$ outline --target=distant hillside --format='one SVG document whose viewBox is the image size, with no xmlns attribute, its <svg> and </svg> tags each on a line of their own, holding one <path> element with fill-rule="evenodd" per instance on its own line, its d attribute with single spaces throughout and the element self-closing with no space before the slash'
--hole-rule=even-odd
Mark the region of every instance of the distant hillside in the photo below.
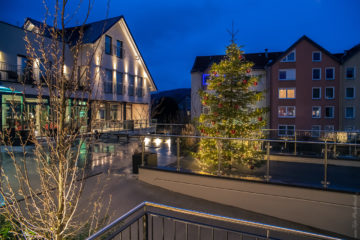
<svg viewBox="0 0 360 240">
<path fill-rule="evenodd" d="M 151 94 L 151 117 L 159 120 L 157 122 L 168 123 L 180 123 L 187 122 L 189 119 L 191 107 L 191 88 L 182 88 L 178 89 L 163 91 Z"/>
</svg>

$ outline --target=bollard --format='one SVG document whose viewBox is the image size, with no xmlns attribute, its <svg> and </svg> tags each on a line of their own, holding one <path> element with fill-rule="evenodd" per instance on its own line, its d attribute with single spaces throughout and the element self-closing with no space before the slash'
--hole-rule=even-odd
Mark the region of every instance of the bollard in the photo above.
<svg viewBox="0 0 360 240">
<path fill-rule="evenodd" d="M 177 171 L 180 171 L 180 139 L 178 138 L 176 139 L 177 147 Z"/>
</svg>

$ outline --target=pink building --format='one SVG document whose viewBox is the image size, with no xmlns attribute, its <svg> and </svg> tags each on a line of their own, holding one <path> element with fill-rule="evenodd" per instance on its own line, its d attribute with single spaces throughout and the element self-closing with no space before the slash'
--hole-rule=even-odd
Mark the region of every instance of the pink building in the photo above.
<svg viewBox="0 0 360 240">
<path fill-rule="evenodd" d="M 340 61 L 337 54 L 332 54 L 304 35 L 291 46 L 276 60 L 270 64 L 268 71 L 270 79 L 270 128 L 279 130 L 278 136 L 294 135 L 294 130 L 312 130 L 313 137 L 318 137 L 321 130 L 339 130 L 339 116 L 337 116 L 339 111 L 340 85 Z"/>
</svg>

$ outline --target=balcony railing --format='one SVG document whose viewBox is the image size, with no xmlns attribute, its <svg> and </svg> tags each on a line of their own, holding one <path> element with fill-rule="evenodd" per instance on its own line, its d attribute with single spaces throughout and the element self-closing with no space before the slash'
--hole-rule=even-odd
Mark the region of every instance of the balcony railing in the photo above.
<svg viewBox="0 0 360 240">
<path fill-rule="evenodd" d="M 360 176 L 358 172 L 360 168 L 360 144 L 348 142 L 320 141 L 304 141 L 288 139 L 238 138 L 230 138 L 195 136 L 163 135 L 152 134 L 140 136 L 142 147 L 142 166 L 147 166 L 153 168 L 159 168 L 163 170 L 219 176 L 223 177 L 273 183 L 324 189 L 330 189 L 351 192 L 360 192 Z M 222 148 L 233 149 L 228 151 L 239 151 L 238 149 L 251 148 L 256 150 L 259 157 L 250 164 L 245 164 L 239 152 L 230 159 L 225 151 L 222 157 Z M 210 162 L 203 163 L 196 154 L 201 150 L 200 141 L 213 141 L 203 144 L 211 144 L 213 150 Z M 143 158 L 148 153 L 156 154 L 160 161 L 149 163 Z"/>
<path fill-rule="evenodd" d="M 92 129 L 93 131 L 97 131 L 100 133 L 118 131 L 130 131 L 144 129 L 152 128 L 153 126 L 152 122 L 147 119 L 141 119 L 137 120 L 94 120 L 92 123 Z"/>
<path fill-rule="evenodd" d="M 142 239 L 146 240 L 151 239 L 210 239 L 217 240 L 240 239 L 258 240 L 263 239 L 321 239 L 334 240 L 339 238 L 287 228 L 270 225 L 239 219 L 232 218 L 179 208 L 148 202 L 144 202 L 133 209 L 107 226 L 88 238 L 88 240 L 107 239 Z"/>
</svg>

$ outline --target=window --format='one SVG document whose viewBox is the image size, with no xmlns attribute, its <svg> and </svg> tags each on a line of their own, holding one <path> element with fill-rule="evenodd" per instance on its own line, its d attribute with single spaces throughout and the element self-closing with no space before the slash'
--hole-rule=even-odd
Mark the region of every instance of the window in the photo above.
<svg viewBox="0 0 360 240">
<path fill-rule="evenodd" d="M 321 118 L 321 107 L 319 106 L 313 106 L 312 109 L 312 118 Z"/>
<path fill-rule="evenodd" d="M 352 87 L 348 87 L 350 88 L 346 88 L 345 91 L 345 98 L 348 99 L 354 99 L 355 97 L 355 89 Z"/>
<path fill-rule="evenodd" d="M 321 52 L 312 52 L 312 61 L 315 62 L 320 62 L 321 60 L 321 56 L 322 58 Z"/>
<path fill-rule="evenodd" d="M 116 54 L 118 58 L 123 58 L 123 42 L 118 40 L 117 39 Z"/>
<path fill-rule="evenodd" d="M 210 78 L 210 74 L 203 74 L 202 79 L 202 84 L 203 86 L 207 86 L 208 85 L 208 81 Z"/>
<path fill-rule="evenodd" d="M 90 74 L 90 70 L 88 66 L 79 66 L 78 69 L 78 78 L 77 76 L 79 86 L 82 87 L 87 87 L 87 85 L 89 85 Z"/>
<path fill-rule="evenodd" d="M 121 72 L 116 72 L 116 91 L 117 95 L 123 95 L 123 73 Z"/>
<path fill-rule="evenodd" d="M 296 97 L 296 89 L 294 88 L 279 88 L 278 93 L 279 91 L 279 99 L 295 99 Z"/>
<path fill-rule="evenodd" d="M 294 136 L 295 130 L 295 126 L 293 125 L 279 125 L 278 128 L 278 135 L 281 136 Z"/>
<path fill-rule="evenodd" d="M 325 70 L 326 80 L 334 80 L 335 78 L 334 74 L 335 70 L 336 69 L 332 67 L 330 68 L 326 68 Z"/>
<path fill-rule="evenodd" d="M 321 68 L 313 68 L 312 71 L 312 80 L 321 80 Z"/>
<path fill-rule="evenodd" d="M 334 118 L 334 106 L 328 106 L 326 107 L 325 108 L 325 118 Z"/>
<path fill-rule="evenodd" d="M 144 93 L 143 88 L 143 79 L 142 77 L 138 77 L 137 90 L 137 96 L 139 97 L 143 97 L 143 91 Z"/>
<path fill-rule="evenodd" d="M 321 88 L 319 87 L 313 87 L 312 90 L 312 99 L 321 99 Z"/>
<path fill-rule="evenodd" d="M 325 90 L 325 99 L 334 99 L 335 95 L 334 97 L 335 94 L 334 93 L 334 87 L 326 87 Z"/>
<path fill-rule="evenodd" d="M 296 80 L 296 69 L 280 69 L 279 72 L 279 80 Z"/>
<path fill-rule="evenodd" d="M 296 117 L 296 110 L 295 106 L 279 106 L 278 109 L 278 117 L 281 118 L 292 118 Z"/>
<path fill-rule="evenodd" d="M 210 112 L 210 108 L 211 107 L 207 106 L 202 105 L 201 108 L 201 113 L 204 114 L 209 114 Z"/>
<path fill-rule="evenodd" d="M 110 36 L 106 35 L 105 38 L 105 53 L 111 55 L 112 53 L 112 38 Z"/>
<path fill-rule="evenodd" d="M 325 131 L 330 132 L 334 132 L 334 125 L 325 125 L 324 128 Z"/>
<path fill-rule="evenodd" d="M 346 79 L 354 79 L 355 77 L 355 68 L 353 67 L 347 67 L 346 70 Z"/>
<path fill-rule="evenodd" d="M 129 82 L 128 89 L 128 95 L 130 96 L 134 96 L 134 76 L 132 75 L 128 75 Z"/>
<path fill-rule="evenodd" d="M 294 49 L 293 51 L 289 53 L 286 57 L 283 58 L 281 62 L 295 62 L 296 60 L 296 54 Z"/>
<path fill-rule="evenodd" d="M 33 71 L 33 62 L 28 58 L 24 56 L 17 56 L 18 60 L 17 60 L 19 64 L 18 73 L 20 77 L 20 79 L 19 77 L 21 83 L 29 84 L 33 84 L 35 79 L 34 80 Z"/>
<path fill-rule="evenodd" d="M 345 110 L 345 118 L 349 119 L 353 119 L 355 116 L 355 111 L 354 107 L 346 107 Z"/>
<path fill-rule="evenodd" d="M 320 133 L 321 127 L 320 125 L 312 125 L 311 133 L 312 137 L 320 137 Z"/>
<path fill-rule="evenodd" d="M 105 71 L 104 88 L 104 93 L 113 93 L 113 74 L 112 70 L 110 70 L 106 69 Z"/>
</svg>

